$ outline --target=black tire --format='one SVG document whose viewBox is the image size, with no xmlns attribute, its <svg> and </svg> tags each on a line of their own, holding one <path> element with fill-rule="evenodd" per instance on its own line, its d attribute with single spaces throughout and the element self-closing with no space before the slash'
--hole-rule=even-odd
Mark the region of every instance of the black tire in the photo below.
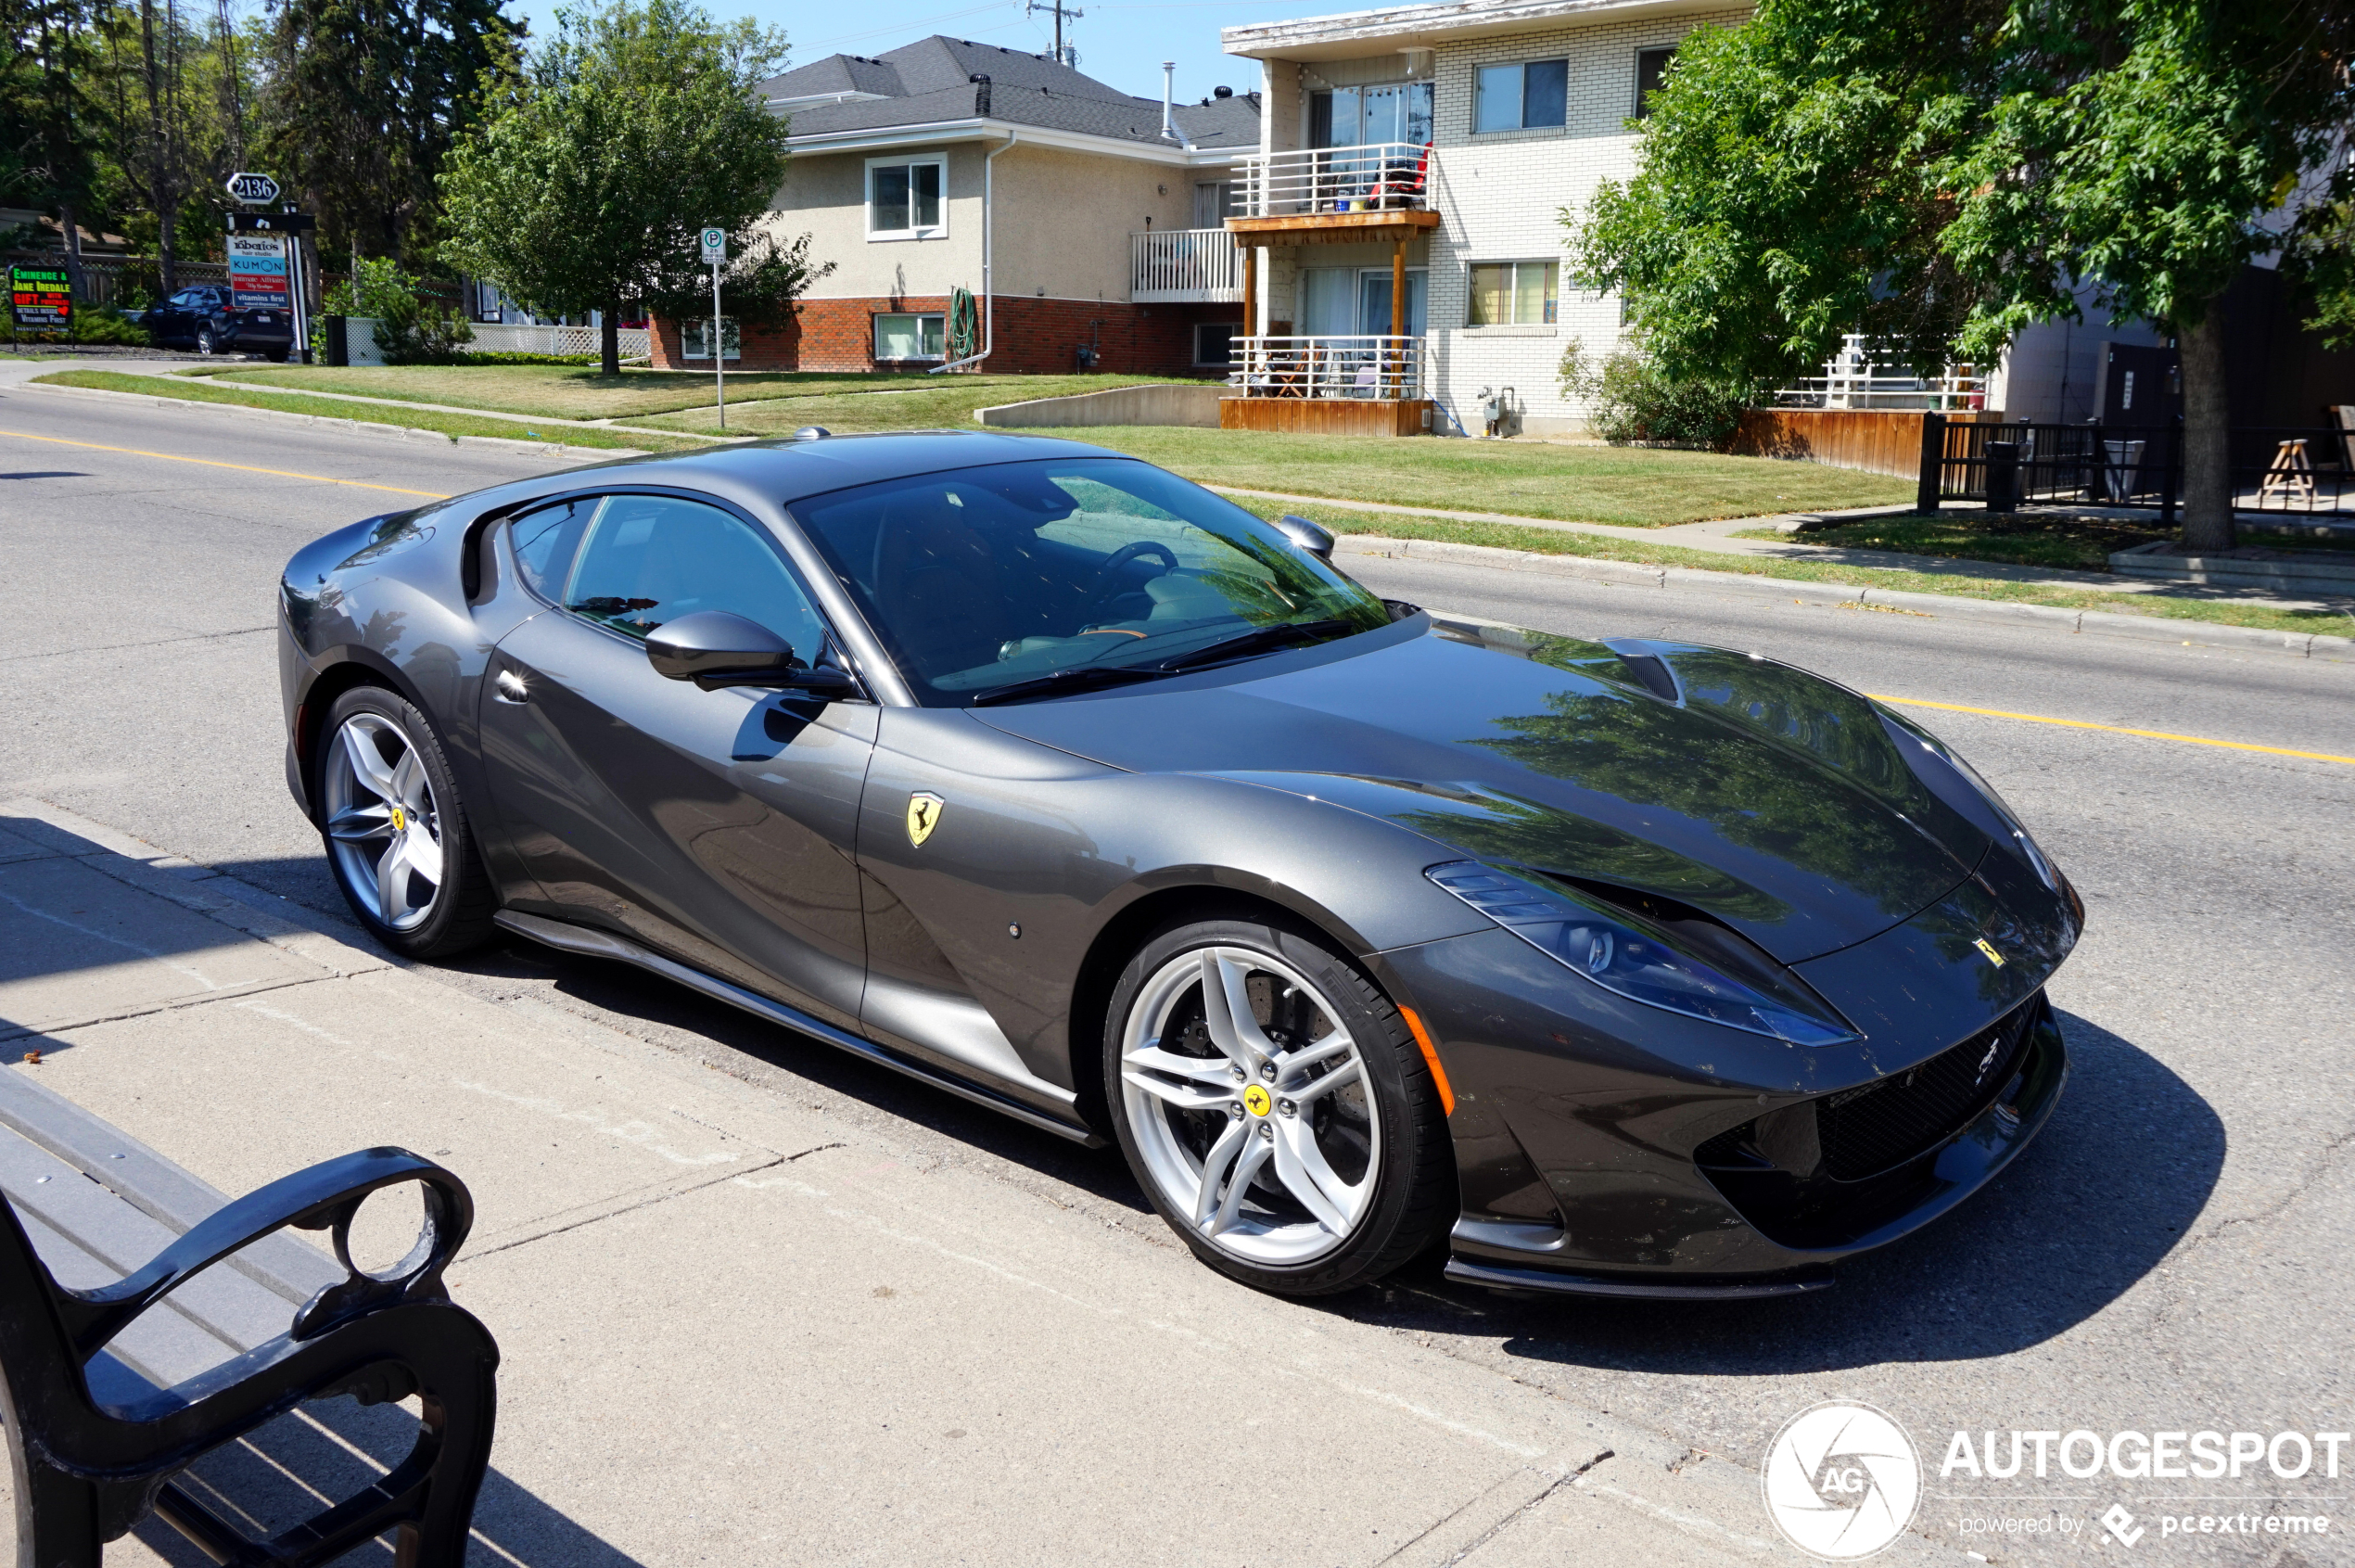
<svg viewBox="0 0 2355 1568">
<path fill-rule="evenodd" d="M 1103 1046 L 1107 1106 L 1119 1146 L 1154 1207 L 1204 1263 L 1255 1289 L 1295 1297 L 1325 1295 L 1369 1283 L 1412 1259 L 1444 1232 L 1456 1209 L 1452 1147 L 1437 1086 L 1394 1005 L 1356 962 L 1312 934 L 1241 918 L 1188 923 L 1159 931 L 1139 949 L 1120 977 L 1108 1008 Z M 1325 1253 L 1290 1262 L 1244 1257 L 1204 1232 L 1169 1188 L 1170 1154 L 1191 1136 L 1199 1202 L 1201 1168 L 1217 1151 L 1202 1147 L 1228 1118 L 1250 1133 L 1274 1136 L 1296 1112 L 1281 1094 L 1258 1093 L 1251 1111 L 1178 1110 L 1132 1090 L 1122 1070 L 1134 1018 L 1139 1040 L 1161 1041 L 1187 1004 L 1181 964 L 1209 951 L 1261 956 L 1309 983 L 1314 1011 L 1347 1031 L 1362 1068 L 1363 1115 L 1381 1130 L 1356 1181 L 1372 1183 L 1345 1234 Z M 1256 1024 L 1275 1038 L 1276 1007 L 1278 975 L 1269 974 L 1266 991 L 1253 992 Z M 1265 1176 L 1245 1183 L 1245 1199 L 1267 1206 L 1298 1201 Z M 1325 1136 L 1309 1128 L 1318 1112 L 1350 1094 L 1346 1089 L 1302 1102 L 1300 1126 L 1311 1139 Z M 1179 1051 L 1199 1051 L 1190 1031 L 1177 1045 Z M 1252 1080 L 1238 1078 L 1233 1092 L 1244 1097 Z M 1140 1128 L 1135 1118 L 1150 1115 L 1163 1119 Z M 1316 1044 L 1305 1032 L 1288 1038 Z M 1224 1057 L 1198 1058 L 1223 1066 Z"/>
<path fill-rule="evenodd" d="M 439 736 L 421 710 L 390 689 L 362 685 L 343 694 L 331 705 L 318 733 L 309 786 L 331 873 L 358 919 L 380 943 L 409 959 L 451 957 L 480 945 L 496 935 L 497 892 L 475 843 L 471 823 Z M 408 896 L 381 895 L 364 863 L 375 859 L 377 840 L 389 848 L 396 834 L 421 831 L 439 854 L 439 876 L 421 914 Z M 373 788 L 337 772 L 350 767 L 346 748 L 366 743 L 376 736 L 376 763 L 396 777 L 402 751 L 413 752 L 426 791 L 405 813 L 394 811 L 380 794 L 376 801 L 393 826 L 379 835 L 361 835 L 374 809 L 365 797 Z M 404 890 L 415 888 L 424 875 L 401 861 L 393 869 Z M 348 802 L 359 809 L 338 811 Z"/>
</svg>

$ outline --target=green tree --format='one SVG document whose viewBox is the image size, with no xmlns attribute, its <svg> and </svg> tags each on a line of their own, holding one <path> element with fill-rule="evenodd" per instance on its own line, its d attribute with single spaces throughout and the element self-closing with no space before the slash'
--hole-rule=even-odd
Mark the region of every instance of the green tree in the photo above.
<svg viewBox="0 0 2355 1568">
<path fill-rule="evenodd" d="M 264 90 L 254 108 L 254 141 L 259 159 L 319 220 L 319 244 L 331 255 L 392 256 L 414 267 L 430 259 L 441 227 L 436 178 L 453 142 L 473 123 L 487 93 L 513 72 L 525 26 L 503 11 L 503 0 L 272 0 L 263 66 Z"/>
<path fill-rule="evenodd" d="M 1919 363 L 1992 359 L 2030 322 L 2078 315 L 2081 283 L 2114 321 L 2148 317 L 2178 338 L 2184 389 L 2184 539 L 2196 548 L 2226 548 L 2234 542 L 2221 299 L 2244 264 L 2284 245 L 2276 214 L 2324 159 L 2355 110 L 2349 44 L 2355 21 L 2324 0 L 1765 0 L 1750 25 L 1689 41 L 1640 126 L 1639 172 L 1629 183 L 1604 185 L 1585 213 L 1565 213 L 1585 275 L 1625 295 L 1630 323 L 1669 373 L 1759 387 L 1826 355 L 1843 330 L 1895 338 Z"/>
<path fill-rule="evenodd" d="M 807 236 L 786 245 L 762 230 L 787 161 L 787 128 L 750 91 L 783 62 L 783 36 L 744 20 L 722 25 L 687 0 L 619 0 L 597 9 L 558 11 L 558 31 L 490 118 L 455 147 L 441 181 L 451 237 L 444 255 L 542 313 L 603 312 L 602 369 L 618 374 L 617 316 L 626 305 L 643 304 L 665 314 L 691 313 L 708 298 L 708 274 L 697 261 L 696 231 L 716 224 L 730 235 L 729 314 L 759 322 L 782 315 L 812 276 Z"/>
</svg>

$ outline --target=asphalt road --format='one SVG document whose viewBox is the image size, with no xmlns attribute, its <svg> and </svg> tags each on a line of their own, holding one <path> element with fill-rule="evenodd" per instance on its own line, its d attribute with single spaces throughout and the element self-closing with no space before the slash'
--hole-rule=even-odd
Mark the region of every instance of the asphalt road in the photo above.
<svg viewBox="0 0 2355 1568">
<path fill-rule="evenodd" d="M 1402 1347 L 1461 1358 L 1741 1465 L 1753 1465 L 1780 1423 L 1819 1397 L 1870 1399 L 1912 1430 L 1931 1469 L 1920 1533 L 2006 1562 L 2061 1561 L 2117 1544 L 2030 1536 L 1962 1539 L 1941 1518 L 2097 1513 L 2114 1498 L 2145 1519 L 2170 1507 L 2223 1511 L 2270 1495 L 2355 1521 L 2355 1477 L 2171 1483 L 1940 1478 L 1937 1460 L 1954 1430 L 2355 1431 L 2355 766 L 1932 709 L 1915 709 L 1996 784 L 2088 899 L 2088 936 L 2052 988 L 2075 1058 L 2070 1086 L 2045 1136 L 1994 1188 L 1937 1228 L 1847 1269 L 1839 1291 L 1807 1301 L 1693 1307 L 1509 1299 L 1445 1285 L 1427 1262 L 1385 1289 L 1314 1308 L 1394 1331 Z M 0 383 L 0 562 L 16 606 L 0 630 L 0 797 L 38 797 L 341 919 L 315 841 L 285 794 L 271 618 L 275 573 L 297 544 L 416 491 L 451 492 L 537 470 L 540 459 L 299 430 L 199 414 L 122 412 Z M 2355 666 L 1672 591 L 1614 588 L 1475 567 L 1353 558 L 1349 566 L 1379 591 L 1439 607 L 1565 632 L 1681 637 L 1761 651 L 1885 695 L 2355 758 Z M 936 1154 L 1084 1212 L 1178 1270 L 1198 1267 L 1149 1214 L 1114 1154 L 1079 1152 L 646 979 L 519 946 L 435 974 L 483 996 L 533 995 L 691 1055 L 856 1125 L 883 1123 Z M 2138 1555 L 2186 1562 L 2355 1562 L 2337 1533 L 2317 1540 L 2145 1540 Z"/>
</svg>

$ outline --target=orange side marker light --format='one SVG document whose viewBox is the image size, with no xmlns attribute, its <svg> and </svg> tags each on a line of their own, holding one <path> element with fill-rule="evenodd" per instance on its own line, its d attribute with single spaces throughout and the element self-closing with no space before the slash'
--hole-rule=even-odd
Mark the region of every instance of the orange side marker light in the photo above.
<svg viewBox="0 0 2355 1568">
<path fill-rule="evenodd" d="M 1423 1023 L 1412 1009 L 1401 1007 L 1399 1012 L 1427 1064 L 1439 1093 L 1444 1114 L 1452 1116 L 1456 1102 L 1448 1078 Z"/>
</svg>

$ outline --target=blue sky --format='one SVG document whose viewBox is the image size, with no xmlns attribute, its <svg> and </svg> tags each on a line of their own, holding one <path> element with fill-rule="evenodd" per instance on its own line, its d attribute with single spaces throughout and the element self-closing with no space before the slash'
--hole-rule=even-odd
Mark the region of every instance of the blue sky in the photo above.
<svg viewBox="0 0 2355 1568">
<path fill-rule="evenodd" d="M 1258 63 L 1224 56 L 1219 49 L 1220 27 L 1359 9 L 1371 0 L 1130 0 L 1111 4 L 1077 0 L 1082 19 L 1067 24 L 1083 72 L 1138 96 L 1159 98 L 1164 58 L 1178 61 L 1177 90 L 1181 101 L 1199 100 L 1220 83 L 1243 91 L 1258 86 Z M 786 29 L 796 64 L 840 53 L 873 55 L 935 33 L 1044 54 L 1051 47 L 1051 17 L 1026 14 L 1021 0 L 872 0 L 854 6 L 816 6 L 768 0 L 703 0 L 717 16 L 745 15 Z M 512 8 L 529 18 L 536 35 L 551 29 L 557 0 L 515 0 Z"/>
</svg>

